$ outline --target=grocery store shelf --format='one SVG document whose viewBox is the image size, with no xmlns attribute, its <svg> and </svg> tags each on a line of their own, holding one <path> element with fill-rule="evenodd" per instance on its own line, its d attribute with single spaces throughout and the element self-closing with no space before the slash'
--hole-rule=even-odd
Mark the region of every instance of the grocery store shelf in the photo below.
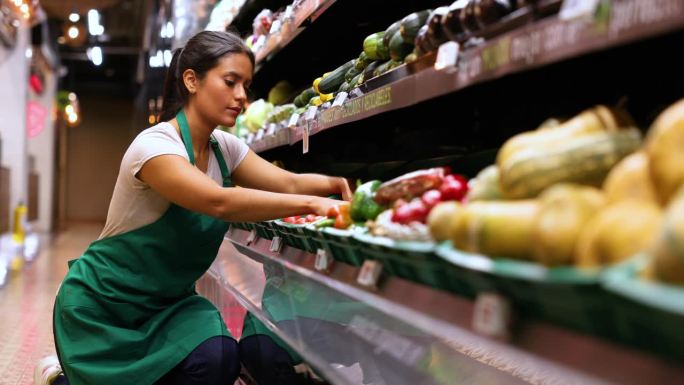
<svg viewBox="0 0 684 385">
<path fill-rule="evenodd" d="M 316 256 L 285 245 L 277 252 L 271 251 L 271 240 L 250 237 L 250 232 L 234 228 L 228 232 L 220 254 L 211 270 L 211 278 L 217 283 L 210 299 L 215 302 L 222 291 L 233 295 L 271 330 L 282 338 L 334 384 L 359 384 L 343 370 L 331 364 L 347 360 L 346 367 L 357 361 L 365 373 L 376 372 L 389 384 L 418 383 L 424 384 L 469 383 L 505 384 L 524 383 L 591 384 L 614 383 L 626 384 L 665 383 L 684 374 L 684 369 L 654 356 L 534 320 L 520 320 L 508 342 L 482 337 L 471 330 L 475 304 L 469 300 L 394 277 L 384 276 L 376 288 L 368 289 L 355 283 L 361 269 L 336 261 L 326 274 L 315 270 Z M 290 314 L 285 321 L 274 318 L 275 308 Z"/>
<path fill-rule="evenodd" d="M 360 95 L 351 97 L 340 106 L 318 111 L 314 119 L 306 120 L 301 118 L 296 125 L 289 127 L 283 122 L 270 130 L 248 138 L 248 144 L 253 150 L 259 152 L 302 141 L 305 136 L 310 136 L 334 127 L 363 119 L 386 112 L 407 107 L 481 83 L 512 74 L 530 70 L 609 48 L 627 44 L 684 28 L 684 3 L 678 0 L 614 0 L 603 16 L 563 20 L 558 16 L 550 17 L 507 33 L 461 53 L 456 66 L 437 71 L 432 64 L 436 56 L 423 58 L 417 65 L 403 66 L 369 81 L 360 91 Z"/>
<path fill-rule="evenodd" d="M 303 25 L 308 21 L 313 21 L 333 4 L 336 0 L 303 0 L 293 9 L 292 14 L 282 25 L 279 31 L 268 36 L 262 49 L 257 52 L 255 56 L 257 67 L 255 72 L 258 72 L 260 64 L 289 44 L 303 29 Z"/>
</svg>

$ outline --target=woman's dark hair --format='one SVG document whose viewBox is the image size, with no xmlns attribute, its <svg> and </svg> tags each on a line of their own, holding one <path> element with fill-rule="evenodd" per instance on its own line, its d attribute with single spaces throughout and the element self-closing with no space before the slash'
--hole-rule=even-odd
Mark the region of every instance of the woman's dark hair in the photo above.
<svg viewBox="0 0 684 385">
<path fill-rule="evenodd" d="M 239 53 L 247 55 L 254 67 L 255 61 L 253 53 L 237 35 L 229 32 L 213 31 L 203 31 L 192 37 L 186 44 L 184 48 L 175 50 L 164 82 L 163 105 L 160 121 L 167 121 L 173 119 L 178 112 L 187 102 L 189 93 L 182 79 L 182 74 L 188 69 L 192 69 L 200 80 L 205 76 L 206 72 L 215 67 L 220 59 L 226 55 Z"/>
</svg>

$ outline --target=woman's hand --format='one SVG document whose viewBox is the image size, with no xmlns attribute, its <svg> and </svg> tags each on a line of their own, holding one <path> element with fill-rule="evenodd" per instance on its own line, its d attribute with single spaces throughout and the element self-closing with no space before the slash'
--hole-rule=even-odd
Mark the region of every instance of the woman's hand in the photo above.
<svg viewBox="0 0 684 385">
<path fill-rule="evenodd" d="M 353 194 L 349 181 L 345 178 L 339 177 L 338 179 L 337 177 L 339 191 L 341 195 L 343 200 L 348 202 L 352 200 Z"/>
<path fill-rule="evenodd" d="M 323 216 L 327 216 L 330 209 L 336 206 L 342 206 L 349 205 L 349 201 L 343 201 L 332 199 L 319 197 L 315 197 L 312 203 L 313 213 L 316 215 Z"/>
</svg>

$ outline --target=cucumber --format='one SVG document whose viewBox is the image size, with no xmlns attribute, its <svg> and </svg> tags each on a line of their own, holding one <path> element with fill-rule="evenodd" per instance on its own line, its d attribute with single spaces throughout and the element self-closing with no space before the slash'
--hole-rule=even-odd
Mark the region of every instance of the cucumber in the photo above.
<svg viewBox="0 0 684 385">
<path fill-rule="evenodd" d="M 426 24 L 427 20 L 433 10 L 429 9 L 418 12 L 416 12 L 406 16 L 401 22 L 400 31 L 401 35 L 406 42 L 412 42 L 417 35 L 420 28 Z"/>
<path fill-rule="evenodd" d="M 303 94 L 302 99 L 305 103 L 308 103 L 312 97 L 318 96 L 318 93 L 312 88 L 314 87 L 311 87 L 307 89 L 301 94 Z"/>
<path fill-rule="evenodd" d="M 374 60 L 389 60 L 389 51 L 388 47 L 384 45 L 383 40 L 385 32 L 384 32 L 379 32 L 369 35 L 364 41 L 363 45 L 364 51 L 369 59 Z"/>
<path fill-rule="evenodd" d="M 399 32 L 401 25 L 401 21 L 397 21 L 391 25 L 385 32 L 384 36 L 383 37 L 383 41 L 384 45 L 389 47 L 390 46 L 390 42 L 395 33 Z"/>
<path fill-rule="evenodd" d="M 349 70 L 353 68 L 355 60 L 351 60 L 344 64 L 333 71 L 328 75 L 323 78 L 318 84 L 318 88 L 321 94 L 328 94 L 333 92 L 339 88 L 341 84 L 345 81 L 345 76 Z"/>
<path fill-rule="evenodd" d="M 345 82 L 350 82 L 354 77 L 363 72 L 362 68 L 361 70 L 360 70 L 355 67 L 353 67 L 346 73 L 345 78 Z"/>
<path fill-rule="evenodd" d="M 390 40 L 389 46 L 389 50 L 391 59 L 397 61 L 401 61 L 408 55 L 412 52 L 414 48 L 413 44 L 406 43 L 399 32 L 396 32 Z"/>
</svg>

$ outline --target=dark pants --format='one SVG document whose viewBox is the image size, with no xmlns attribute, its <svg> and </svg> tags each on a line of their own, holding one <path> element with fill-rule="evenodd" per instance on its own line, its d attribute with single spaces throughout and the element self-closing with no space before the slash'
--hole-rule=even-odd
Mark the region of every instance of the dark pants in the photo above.
<svg viewBox="0 0 684 385">
<path fill-rule="evenodd" d="M 240 370 L 240 363 L 238 355 L 238 344 L 234 339 L 222 336 L 216 336 L 205 341 L 194 350 L 179 364 L 154 384 L 157 385 L 231 385 L 237 380 Z M 65 376 L 60 376 L 52 385 L 69 385 L 68 381 Z"/>
</svg>

